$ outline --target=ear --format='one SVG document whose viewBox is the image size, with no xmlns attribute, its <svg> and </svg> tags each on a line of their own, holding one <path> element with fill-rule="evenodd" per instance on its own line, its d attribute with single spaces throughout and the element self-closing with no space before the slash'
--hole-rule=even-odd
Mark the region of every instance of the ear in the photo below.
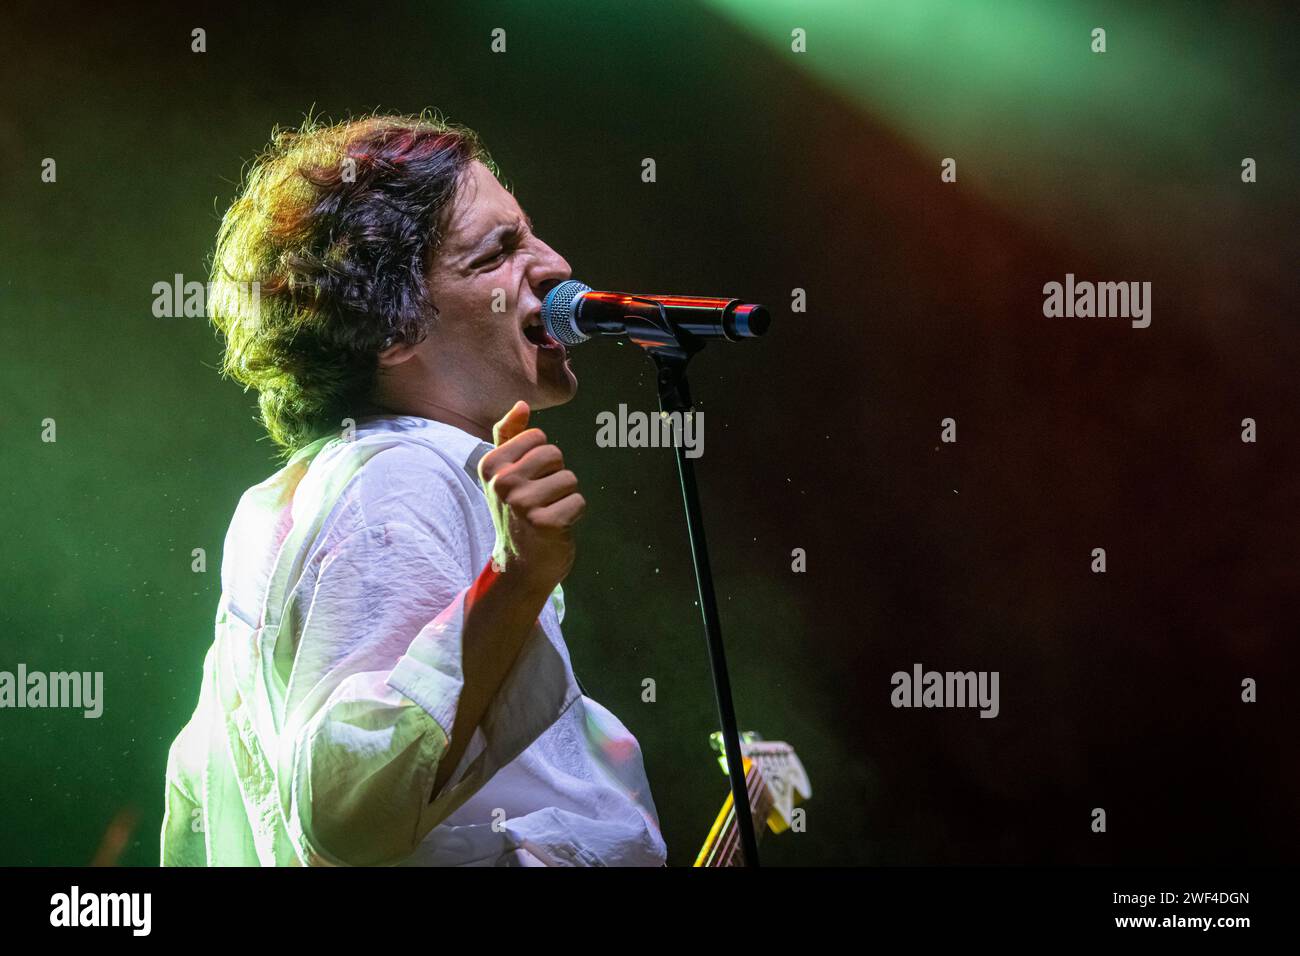
<svg viewBox="0 0 1300 956">
<path fill-rule="evenodd" d="M 378 352 L 378 363 L 381 368 L 390 368 L 405 362 L 415 355 L 419 345 L 399 341 Z"/>
</svg>

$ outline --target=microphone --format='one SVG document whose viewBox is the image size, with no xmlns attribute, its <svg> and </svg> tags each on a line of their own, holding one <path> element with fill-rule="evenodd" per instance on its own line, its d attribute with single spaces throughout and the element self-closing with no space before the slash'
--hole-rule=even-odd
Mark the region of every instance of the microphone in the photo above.
<svg viewBox="0 0 1300 956">
<path fill-rule="evenodd" d="M 597 335 L 630 335 L 635 339 L 648 332 L 647 315 L 657 322 L 660 310 L 674 331 L 700 339 L 738 340 L 764 335 L 770 324 L 770 315 L 765 307 L 735 299 L 673 295 L 643 295 L 619 292 L 594 291 L 584 283 L 573 279 L 555 285 L 544 298 L 541 315 L 547 334 L 565 346 L 577 345 Z"/>
</svg>

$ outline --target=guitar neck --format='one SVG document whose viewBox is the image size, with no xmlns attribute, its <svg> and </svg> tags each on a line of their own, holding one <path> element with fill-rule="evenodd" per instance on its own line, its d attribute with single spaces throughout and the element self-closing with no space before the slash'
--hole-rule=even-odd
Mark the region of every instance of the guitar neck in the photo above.
<svg viewBox="0 0 1300 956">
<path fill-rule="evenodd" d="M 728 793 L 694 865 L 698 867 L 729 867 L 741 865 L 743 859 L 738 821 L 732 794 Z M 751 815 L 755 825 L 756 844 L 767 830 L 766 819 L 773 805 L 772 796 L 760 772 L 751 759 L 745 757 L 744 764 L 747 791 Z"/>
</svg>

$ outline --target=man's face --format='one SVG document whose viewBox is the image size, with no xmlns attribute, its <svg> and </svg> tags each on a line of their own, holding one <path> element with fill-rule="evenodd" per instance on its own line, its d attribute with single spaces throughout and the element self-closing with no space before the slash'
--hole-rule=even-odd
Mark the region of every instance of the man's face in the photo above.
<svg viewBox="0 0 1300 956">
<path fill-rule="evenodd" d="M 440 397 L 461 406 L 455 411 L 492 423 L 521 398 L 535 410 L 565 403 L 575 394 L 577 383 L 563 346 L 547 345 L 536 329 L 525 331 L 540 320 L 541 301 L 549 289 L 572 275 L 567 261 L 532 233 L 531 222 L 514 198 L 483 163 L 474 162 L 465 175 L 454 203 L 445 237 L 430 270 L 430 289 L 439 314 L 427 339 L 418 346 L 421 372 L 435 378 L 430 384 Z"/>
</svg>

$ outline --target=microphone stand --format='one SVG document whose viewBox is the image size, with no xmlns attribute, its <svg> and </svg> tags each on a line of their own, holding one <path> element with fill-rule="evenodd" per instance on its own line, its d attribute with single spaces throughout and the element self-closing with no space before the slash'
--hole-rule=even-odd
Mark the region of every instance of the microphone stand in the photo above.
<svg viewBox="0 0 1300 956">
<path fill-rule="evenodd" d="M 756 836 L 745 775 L 743 754 L 741 749 L 705 536 L 705 531 L 692 460 L 685 455 L 684 441 L 673 442 L 681 486 L 698 592 L 733 802 L 745 867 L 759 867 Z M 704 347 L 705 342 L 669 321 L 661 304 L 650 299 L 634 299 L 641 307 L 636 313 L 626 316 L 624 326 L 631 341 L 648 353 L 656 364 L 659 405 L 662 413 L 679 413 L 683 417 L 694 412 L 685 370 L 691 358 Z"/>
</svg>

